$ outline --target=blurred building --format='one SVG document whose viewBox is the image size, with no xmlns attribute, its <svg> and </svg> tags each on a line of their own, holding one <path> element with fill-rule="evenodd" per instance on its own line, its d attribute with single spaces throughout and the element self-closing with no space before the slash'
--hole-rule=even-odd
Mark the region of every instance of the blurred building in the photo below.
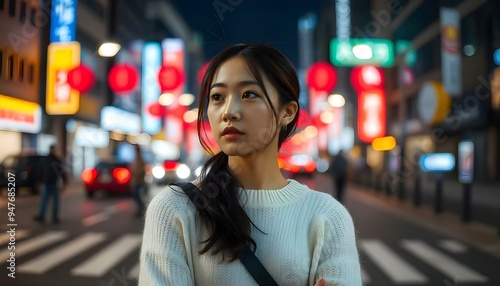
<svg viewBox="0 0 500 286">
<path fill-rule="evenodd" d="M 407 51 L 405 59 L 397 61 L 398 65 L 387 71 L 389 132 L 397 136 L 404 132 L 405 154 L 408 170 L 418 168 L 417 157 L 423 152 L 451 152 L 458 160 L 458 143 L 463 140 L 471 140 L 474 144 L 474 181 L 479 182 L 491 181 L 500 178 L 500 153 L 498 147 L 500 143 L 500 131 L 498 123 L 493 120 L 498 107 L 492 106 L 492 75 L 498 68 L 498 63 L 494 64 L 494 51 L 500 47 L 500 18 L 496 12 L 500 10 L 500 2 L 492 0 L 477 1 L 473 0 L 443 1 L 387 1 L 385 5 L 373 0 L 378 6 L 373 5 L 372 22 L 380 27 L 382 37 L 390 38 L 396 43 L 406 41 L 411 42 L 411 50 Z M 427 124 L 422 118 L 432 108 L 422 97 L 430 97 L 431 106 L 433 101 L 440 103 L 436 96 L 424 94 L 423 87 L 430 82 L 437 82 L 442 84 L 447 95 L 451 100 L 450 110 L 445 114 L 431 114 L 442 119 Z M 410 81 L 405 83 L 404 68 L 412 74 Z M 402 97 L 405 101 L 402 106 L 404 110 L 399 114 L 399 110 Z M 456 178 L 458 167 L 449 177 Z M 454 58 L 449 59 L 450 49 Z M 390 21 L 385 20 L 386 15 L 390 16 Z M 400 121 L 403 114 L 404 124 Z M 369 26 L 363 26 L 365 31 Z"/>
<path fill-rule="evenodd" d="M 40 56 L 41 52 L 40 43 L 41 33 L 40 28 L 48 22 L 48 13 L 41 8 L 39 1 L 0 1 L 0 26 L 2 30 L 0 34 L 0 136 L 2 144 L 0 151 L 0 162 L 6 155 L 19 153 L 23 149 L 36 148 L 36 134 L 40 131 L 42 116 L 39 93 L 39 78 L 41 70 Z"/>
<path fill-rule="evenodd" d="M 372 0 L 368 6 L 366 1 L 349 0 L 350 9 L 339 12 L 343 14 L 351 17 L 351 38 L 388 39 L 393 40 L 396 57 L 392 67 L 384 68 L 386 80 L 385 89 L 387 96 L 387 134 L 396 137 L 404 156 L 399 162 L 405 165 L 405 177 L 409 182 L 419 171 L 418 157 L 423 153 L 438 152 L 451 152 L 458 158 L 458 143 L 464 140 L 472 141 L 474 145 L 474 182 L 486 182 L 500 179 L 500 131 L 499 127 L 500 101 L 500 18 L 496 12 L 500 10 L 500 2 L 495 0 L 444 0 L 440 1 L 382 0 Z M 319 17 L 316 39 L 316 59 L 330 61 L 330 39 L 337 37 L 336 3 L 345 1 L 328 1 Z M 391 169 L 389 162 L 398 156 L 397 151 L 374 154 L 370 146 L 357 141 L 362 150 L 359 154 L 367 160 L 374 171 L 383 172 Z M 432 83 L 441 85 L 449 102 L 449 109 L 433 109 L 433 104 L 441 107 L 442 101 L 436 94 L 423 91 Z M 348 84 L 350 67 L 335 67 L 345 74 L 339 80 Z M 346 99 L 355 105 L 357 100 L 354 92 L 347 87 Z M 456 181 L 458 167 L 448 177 Z"/>
</svg>

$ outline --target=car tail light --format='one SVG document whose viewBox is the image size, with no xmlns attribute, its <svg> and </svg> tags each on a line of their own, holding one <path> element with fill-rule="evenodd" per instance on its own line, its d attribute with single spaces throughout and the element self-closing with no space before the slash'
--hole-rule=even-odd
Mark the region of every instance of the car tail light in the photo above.
<svg viewBox="0 0 500 286">
<path fill-rule="evenodd" d="M 92 183 L 97 176 L 97 170 L 93 168 L 86 168 L 88 169 L 84 169 L 81 176 L 82 177 L 82 181 L 86 184 L 88 184 Z"/>
<path fill-rule="evenodd" d="M 123 168 L 119 167 L 120 168 L 115 168 L 113 171 L 113 176 L 118 183 L 122 184 L 126 183 L 130 180 L 131 176 L 131 172 L 126 168 Z"/>
<path fill-rule="evenodd" d="M 177 167 L 177 162 L 173 161 L 165 161 L 163 164 L 164 169 L 167 171 L 175 171 Z"/>
</svg>

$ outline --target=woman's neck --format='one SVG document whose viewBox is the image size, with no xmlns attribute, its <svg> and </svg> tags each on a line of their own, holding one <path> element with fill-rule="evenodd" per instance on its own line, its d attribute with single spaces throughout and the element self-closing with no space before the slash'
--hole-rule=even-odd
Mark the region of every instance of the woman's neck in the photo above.
<svg viewBox="0 0 500 286">
<path fill-rule="evenodd" d="M 263 190 L 280 189 L 287 185 L 287 180 L 283 177 L 279 168 L 276 156 L 261 156 L 257 155 L 250 158 L 246 158 L 231 156 L 228 161 L 229 167 L 239 181 L 245 189 Z"/>
</svg>

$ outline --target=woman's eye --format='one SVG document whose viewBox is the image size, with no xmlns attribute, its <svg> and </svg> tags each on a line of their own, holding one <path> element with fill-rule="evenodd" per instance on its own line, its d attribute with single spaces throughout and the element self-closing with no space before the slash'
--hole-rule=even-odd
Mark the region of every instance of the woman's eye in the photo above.
<svg viewBox="0 0 500 286">
<path fill-rule="evenodd" d="M 211 100 L 218 101 L 222 99 L 222 96 L 219 94 L 214 94 L 210 96 Z"/>
<path fill-rule="evenodd" d="M 253 92 L 247 91 L 248 92 L 244 92 L 243 97 L 244 98 L 255 98 L 259 96 L 257 94 Z"/>
</svg>

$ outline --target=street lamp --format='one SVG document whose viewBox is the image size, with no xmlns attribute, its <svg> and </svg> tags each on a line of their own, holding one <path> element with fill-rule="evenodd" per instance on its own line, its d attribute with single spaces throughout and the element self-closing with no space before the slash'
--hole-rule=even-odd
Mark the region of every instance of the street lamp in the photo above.
<svg viewBox="0 0 500 286">
<path fill-rule="evenodd" d="M 106 42 L 102 44 L 101 45 L 98 50 L 98 54 L 102 57 L 113 57 L 118 53 L 121 48 L 121 46 L 119 43 L 113 42 Z"/>
</svg>

